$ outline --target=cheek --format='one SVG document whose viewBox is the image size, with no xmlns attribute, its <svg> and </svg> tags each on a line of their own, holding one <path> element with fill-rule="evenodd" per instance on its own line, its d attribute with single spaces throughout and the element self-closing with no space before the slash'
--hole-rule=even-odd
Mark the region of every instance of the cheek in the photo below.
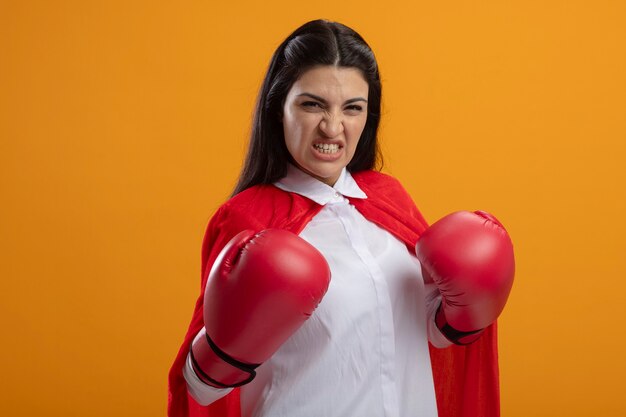
<svg viewBox="0 0 626 417">
<path fill-rule="evenodd" d="M 301 152 L 302 144 L 303 140 L 302 127 L 299 123 L 295 123 L 294 120 L 283 120 L 283 128 L 285 143 L 288 150 L 291 155 L 295 157 L 297 155 Z"/>
<path fill-rule="evenodd" d="M 365 125 L 367 120 L 356 120 L 348 126 L 347 129 L 349 137 L 349 146 L 355 149 L 358 142 L 364 130 Z"/>
<path fill-rule="evenodd" d="M 293 149 L 300 148 L 308 143 L 308 140 L 314 131 L 315 131 L 316 125 L 314 118 L 308 117 L 299 117 L 295 118 L 283 118 L 283 130 L 285 139 L 288 149 L 292 150 Z"/>
</svg>

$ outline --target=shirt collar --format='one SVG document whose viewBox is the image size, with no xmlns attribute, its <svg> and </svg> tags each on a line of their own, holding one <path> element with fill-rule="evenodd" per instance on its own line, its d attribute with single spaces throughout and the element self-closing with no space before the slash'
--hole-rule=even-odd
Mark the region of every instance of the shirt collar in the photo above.
<svg viewBox="0 0 626 417">
<path fill-rule="evenodd" d="M 337 200 L 338 194 L 348 197 L 365 199 L 367 196 L 357 184 L 349 172 L 344 167 L 338 179 L 333 187 L 326 184 L 313 177 L 291 164 L 289 164 L 286 176 L 273 184 L 284 191 L 296 193 L 308 198 L 321 205 Z"/>
</svg>

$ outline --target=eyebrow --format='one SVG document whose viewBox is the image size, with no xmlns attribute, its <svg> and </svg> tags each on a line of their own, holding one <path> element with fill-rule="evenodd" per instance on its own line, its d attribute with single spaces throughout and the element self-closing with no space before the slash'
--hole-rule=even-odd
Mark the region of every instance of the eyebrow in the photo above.
<svg viewBox="0 0 626 417">
<path fill-rule="evenodd" d="M 325 104 L 327 104 L 327 101 L 323 98 L 319 96 L 309 93 L 305 92 L 298 95 L 298 97 L 304 96 L 312 98 Z M 350 104 L 352 103 L 361 101 L 367 103 L 366 99 L 362 97 L 356 97 L 345 101 L 344 104 Z"/>
</svg>

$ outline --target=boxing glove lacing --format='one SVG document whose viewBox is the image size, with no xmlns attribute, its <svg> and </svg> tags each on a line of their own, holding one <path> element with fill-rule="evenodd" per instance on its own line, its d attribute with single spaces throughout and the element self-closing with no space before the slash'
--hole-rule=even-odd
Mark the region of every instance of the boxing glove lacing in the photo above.
<svg viewBox="0 0 626 417">
<path fill-rule="evenodd" d="M 454 328 L 448 323 L 442 310 L 442 302 L 439 306 L 435 316 L 435 321 L 436 325 L 441 332 L 448 340 L 457 345 L 467 345 L 473 342 L 479 338 L 479 334 L 485 329 L 481 329 L 473 331 L 463 332 L 465 331 L 460 331 Z M 476 334 L 476 337 L 468 338 L 468 337 Z M 466 341 L 461 339 L 467 338 Z"/>
<path fill-rule="evenodd" d="M 232 388 L 244 385 L 250 382 L 255 378 L 256 374 L 255 369 L 261 364 L 249 364 L 241 362 L 231 357 L 220 349 L 212 340 L 207 333 L 205 333 L 206 339 L 210 347 L 217 356 L 225 362 L 240 370 L 249 374 L 249 377 L 240 382 L 230 385 L 217 381 L 206 374 L 198 364 L 194 356 L 192 348 L 190 346 L 190 356 L 193 368 L 199 378 L 205 380 L 202 382 L 207 382 L 211 385 L 221 388 Z"/>
</svg>

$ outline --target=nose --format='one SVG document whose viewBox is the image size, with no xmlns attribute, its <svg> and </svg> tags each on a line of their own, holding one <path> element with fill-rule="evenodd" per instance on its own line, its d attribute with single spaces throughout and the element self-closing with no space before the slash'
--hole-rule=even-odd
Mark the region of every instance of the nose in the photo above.
<svg viewBox="0 0 626 417">
<path fill-rule="evenodd" d="M 319 126 L 320 130 L 326 137 L 331 138 L 335 137 L 342 133 L 344 129 L 343 120 L 342 116 L 334 113 L 329 113 L 324 116 L 320 122 Z"/>
</svg>

